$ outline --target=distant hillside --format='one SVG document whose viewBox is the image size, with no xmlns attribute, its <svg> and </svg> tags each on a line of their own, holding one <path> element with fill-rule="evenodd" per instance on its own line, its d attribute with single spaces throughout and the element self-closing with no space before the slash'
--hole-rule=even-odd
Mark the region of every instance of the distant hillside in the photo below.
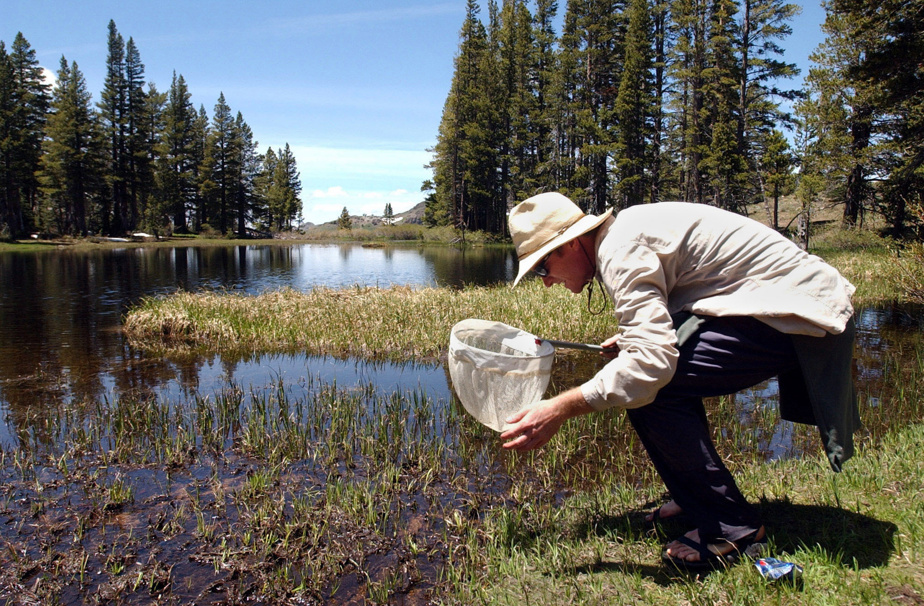
<svg viewBox="0 0 924 606">
<path fill-rule="evenodd" d="M 422 224 L 425 208 L 425 202 L 421 202 L 409 210 L 401 213 L 396 213 L 392 220 L 393 224 Z M 350 215 L 353 228 L 368 226 L 375 226 L 384 224 L 384 217 L 380 215 Z M 324 223 L 323 225 L 336 225 L 338 220 L 335 220 Z M 311 226 L 314 224 L 307 223 L 302 225 L 303 229 Z"/>
</svg>

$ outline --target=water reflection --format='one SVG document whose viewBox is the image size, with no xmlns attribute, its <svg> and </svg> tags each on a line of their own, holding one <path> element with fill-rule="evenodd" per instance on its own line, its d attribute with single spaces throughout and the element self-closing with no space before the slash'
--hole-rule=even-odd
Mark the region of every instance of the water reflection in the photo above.
<svg viewBox="0 0 924 606">
<path fill-rule="evenodd" d="M 441 246 L 404 246 L 366 247 L 355 244 L 294 244 L 210 247 L 134 248 L 82 251 L 0 252 L 0 412 L 6 422 L 0 426 L 0 445 L 10 445 L 17 430 L 54 403 L 85 401 L 122 394 L 174 392 L 174 385 L 189 385 L 201 380 L 202 369 L 217 363 L 246 367 L 248 362 L 212 362 L 151 359 L 130 348 L 120 332 L 121 319 L 128 308 L 142 298 L 183 290 L 228 290 L 253 294 L 286 287 L 305 291 L 317 286 L 385 285 L 485 285 L 513 279 L 515 263 L 512 251 L 504 248 L 459 249 Z"/>
</svg>

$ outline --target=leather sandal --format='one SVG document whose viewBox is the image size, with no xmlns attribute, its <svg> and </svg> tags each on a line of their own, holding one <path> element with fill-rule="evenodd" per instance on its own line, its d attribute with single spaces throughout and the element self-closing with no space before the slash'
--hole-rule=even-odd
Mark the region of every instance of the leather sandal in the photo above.
<svg viewBox="0 0 924 606">
<path fill-rule="evenodd" d="M 766 532 L 762 528 L 736 541 L 727 543 L 732 545 L 732 549 L 724 554 L 717 554 L 709 549 L 707 544 L 697 542 L 684 535 L 678 538 L 677 541 L 695 550 L 701 558 L 696 561 L 691 561 L 668 554 L 666 548 L 662 553 L 662 561 L 678 569 L 689 571 L 703 571 L 729 567 L 739 562 L 744 557 L 758 559 L 767 546 Z M 757 538 L 762 532 L 763 536 Z"/>
</svg>

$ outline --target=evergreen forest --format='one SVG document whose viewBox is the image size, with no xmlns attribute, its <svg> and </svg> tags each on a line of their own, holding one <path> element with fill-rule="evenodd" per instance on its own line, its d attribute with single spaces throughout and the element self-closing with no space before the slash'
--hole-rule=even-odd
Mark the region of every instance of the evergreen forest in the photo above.
<svg viewBox="0 0 924 606">
<path fill-rule="evenodd" d="M 9 48 L 0 40 L 0 239 L 16 239 L 32 234 L 87 236 L 94 235 L 121 236 L 143 230 L 158 235 L 195 232 L 238 235 L 289 229 L 301 218 L 300 177 L 290 145 L 260 153 L 255 136 L 239 111 L 235 114 L 221 93 L 210 117 L 203 106 L 195 110 L 185 79 L 175 72 L 168 92 L 159 92 L 153 83 L 146 83 L 140 52 L 131 37 L 125 42 L 113 21 L 109 23 L 105 85 L 95 105 L 77 63 L 62 57 L 53 86 L 46 83 L 35 52 L 20 32 Z"/>
<path fill-rule="evenodd" d="M 705 203 L 742 213 L 755 208 L 779 229 L 779 197 L 791 194 L 801 204 L 800 221 L 808 223 L 813 208 L 843 209 L 843 222 L 851 227 L 873 217 L 893 235 L 924 237 L 924 93 L 924 4 L 917 0 L 825 0 L 824 40 L 811 57 L 813 65 L 802 88 L 787 86 L 800 74 L 794 64 L 785 61 L 784 45 L 802 8 L 780 0 L 568 0 L 560 20 L 557 0 L 490 0 L 483 20 L 477 0 L 469 0 L 432 162 L 433 180 L 424 184 L 427 222 L 502 234 L 508 208 L 536 192 L 561 191 L 590 213 L 668 199 Z"/>
</svg>

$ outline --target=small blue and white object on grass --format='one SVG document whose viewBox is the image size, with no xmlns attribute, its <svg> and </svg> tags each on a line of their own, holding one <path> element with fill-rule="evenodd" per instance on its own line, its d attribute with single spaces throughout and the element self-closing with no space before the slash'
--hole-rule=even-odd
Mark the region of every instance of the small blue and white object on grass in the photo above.
<svg viewBox="0 0 924 606">
<path fill-rule="evenodd" d="M 793 563 L 781 561 L 775 558 L 761 558 L 755 561 L 754 565 L 763 577 L 773 581 L 781 580 L 788 581 L 794 581 L 800 578 L 803 570 L 801 566 Z"/>
</svg>

